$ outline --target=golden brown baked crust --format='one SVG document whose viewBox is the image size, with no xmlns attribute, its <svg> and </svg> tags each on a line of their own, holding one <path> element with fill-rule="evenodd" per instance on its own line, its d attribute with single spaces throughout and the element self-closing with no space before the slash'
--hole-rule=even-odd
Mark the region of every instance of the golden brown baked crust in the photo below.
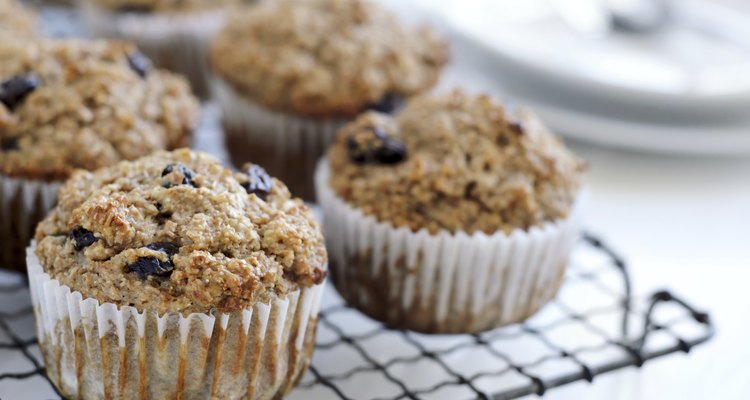
<svg viewBox="0 0 750 400">
<path fill-rule="evenodd" d="M 447 95 L 415 97 L 397 117 L 369 112 L 343 128 L 329 152 L 331 171 L 330 184 L 333 190 L 346 201 L 366 214 L 399 227 L 404 226 L 416 231 L 424 227 L 434 234 L 439 230 L 493 233 L 500 230 L 509 232 L 517 228 L 525 229 L 567 216 L 580 189 L 584 164 L 574 155 L 528 111 L 522 110 L 516 118 L 510 116 L 504 107 L 486 96 L 477 96 L 455 91 Z M 396 158 L 401 143 L 405 148 L 405 155 Z"/>
<path fill-rule="evenodd" d="M 419 93 L 434 85 L 448 57 L 447 43 L 429 28 L 407 29 L 394 15 L 371 0 L 284 0 L 265 2 L 237 13 L 213 42 L 211 58 L 215 72 L 242 94 L 266 107 L 279 111 L 317 117 L 331 117 L 352 116 L 389 94 L 409 96 Z"/>
<path fill-rule="evenodd" d="M 134 45 L 116 42 L 69 40 L 62 41 L 42 40 L 38 41 L 0 41 L 0 81 L 5 83 L 15 79 L 37 79 L 38 86 L 13 104 L 0 103 L 0 174 L 25 178 L 53 180 L 64 179 L 76 168 L 92 170 L 124 160 L 131 160 L 158 150 L 171 149 L 187 145 L 197 122 L 199 105 L 185 80 L 168 72 L 157 70 L 140 71 L 130 64 L 148 62 L 140 59 Z"/>
<path fill-rule="evenodd" d="M 96 5 L 110 10 L 128 12 L 151 13 L 190 12 L 210 10 L 238 4 L 246 0 L 90 0 Z"/>
<path fill-rule="evenodd" d="M 0 0 L 0 39 L 15 38 L 30 38 L 36 36 L 36 26 L 37 22 L 35 14 L 19 4 L 16 0 Z"/>
<path fill-rule="evenodd" d="M 157 312 L 231 312 L 244 309 L 258 301 L 266 301 L 271 293 L 281 296 L 300 288 L 318 284 L 325 278 L 327 258 L 321 231 L 310 211 L 300 199 L 292 199 L 284 183 L 264 176 L 256 167 L 250 174 L 230 172 L 211 156 L 183 149 L 171 153 L 159 152 L 134 162 L 123 162 L 96 172 L 78 171 L 60 191 L 59 204 L 37 229 L 37 254 L 46 272 L 86 297 Z"/>
</svg>

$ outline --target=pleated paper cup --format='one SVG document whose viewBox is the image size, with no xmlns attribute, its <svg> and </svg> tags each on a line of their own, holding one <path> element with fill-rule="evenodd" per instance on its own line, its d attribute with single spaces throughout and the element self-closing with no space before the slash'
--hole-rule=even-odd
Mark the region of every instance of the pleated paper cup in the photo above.
<svg viewBox="0 0 750 400">
<path fill-rule="evenodd" d="M 349 304 L 374 318 L 394 327 L 430 333 L 472 333 L 519 322 L 531 316 L 554 297 L 562 283 L 571 250 L 580 236 L 581 208 L 586 196 L 581 193 L 568 218 L 525 230 L 517 229 L 509 235 L 503 232 L 488 235 L 483 233 L 452 233 L 445 230 L 433 235 L 425 229 L 415 232 L 403 227 L 398 228 L 365 215 L 348 204 L 329 188 L 329 161 L 322 159 L 316 173 L 316 189 L 323 216 L 332 280 L 336 288 Z"/>
<path fill-rule="evenodd" d="M 50 182 L 5 176 L 0 173 L 0 268 L 7 268 L 23 272 L 25 264 L 25 250 L 34 235 L 36 226 L 56 204 L 58 192 L 61 186 L 61 182 Z"/>
<path fill-rule="evenodd" d="M 48 376 L 65 397 L 80 399 L 277 399 L 292 389 L 301 377 L 311 358 L 323 285 L 302 289 L 267 303 L 259 303 L 243 311 L 231 313 L 193 314 L 141 312 L 134 308 L 84 298 L 45 273 L 36 256 L 33 244 L 28 250 L 28 273 L 40 349 L 45 361 Z"/>
<path fill-rule="evenodd" d="M 94 0 L 76 0 L 83 16 L 86 25 L 93 37 L 100 37 L 129 40 L 135 43 L 143 53 L 151 59 L 155 66 L 173 71 L 186 76 L 197 95 L 203 98 L 208 96 L 208 83 L 209 71 L 207 58 L 210 42 L 226 22 L 226 12 L 224 8 L 186 13 L 143 13 L 111 11 L 96 5 Z"/>
<path fill-rule="evenodd" d="M 220 77 L 214 77 L 211 81 L 212 95 L 219 105 L 223 114 L 223 124 L 226 136 L 226 146 L 233 164 L 238 167 L 249 161 L 261 165 L 272 175 L 286 183 L 293 195 L 312 202 L 315 198 L 313 176 L 317 163 L 334 139 L 337 132 L 348 120 L 343 118 L 337 119 L 310 118 L 272 111 L 245 98 Z"/>
</svg>

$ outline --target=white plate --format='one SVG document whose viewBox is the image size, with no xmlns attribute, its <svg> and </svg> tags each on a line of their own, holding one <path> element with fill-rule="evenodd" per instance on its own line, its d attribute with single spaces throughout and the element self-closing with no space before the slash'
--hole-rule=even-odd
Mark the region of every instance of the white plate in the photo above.
<svg viewBox="0 0 750 400">
<path fill-rule="evenodd" d="M 726 21 L 726 32 L 735 32 L 737 37 L 750 37 L 750 18 L 728 13 L 704 1 L 679 1 L 685 22 L 676 24 L 654 36 L 613 34 L 602 39 L 587 38 L 576 33 L 562 22 L 554 8 L 543 0 L 526 0 L 522 2 L 499 0 L 468 0 L 460 2 L 441 2 L 430 4 L 422 0 L 423 6 L 440 17 L 464 45 L 485 53 L 492 74 L 515 94 L 547 103 L 564 103 L 567 108 L 620 118 L 622 113 L 638 116 L 646 121 L 695 120 L 716 122 L 744 118 L 750 102 L 750 44 L 733 43 L 710 31 L 711 27 L 696 27 L 695 14 L 709 16 L 714 23 Z"/>
<path fill-rule="evenodd" d="M 750 155 L 750 130 L 747 126 L 728 127 L 724 126 L 706 127 L 646 124 L 632 121 L 620 120 L 562 109 L 538 103 L 526 103 L 531 107 L 557 132 L 567 137 L 607 146 L 626 148 L 632 150 L 666 154 L 704 156 Z"/>
</svg>

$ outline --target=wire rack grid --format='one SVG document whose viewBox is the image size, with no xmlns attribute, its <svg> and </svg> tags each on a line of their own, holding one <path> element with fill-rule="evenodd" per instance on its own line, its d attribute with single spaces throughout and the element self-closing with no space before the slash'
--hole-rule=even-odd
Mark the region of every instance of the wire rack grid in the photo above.
<svg viewBox="0 0 750 400">
<path fill-rule="evenodd" d="M 565 283 L 556 299 L 535 316 L 523 323 L 479 334 L 463 335 L 429 335 L 390 329 L 347 307 L 332 288 L 328 288 L 320 315 L 318 338 L 312 364 L 299 386 L 289 397 L 293 399 L 498 399 L 512 399 L 531 394 L 544 395 L 548 390 L 577 381 L 592 381 L 599 375 L 630 366 L 639 367 L 651 360 L 672 353 L 688 351 L 713 337 L 714 331 L 708 314 L 698 311 L 668 291 L 659 291 L 644 299 L 634 298 L 625 262 L 598 239 L 587 235 L 574 252 Z M 36 342 L 33 316 L 26 283 L 21 275 L 2 274 L 0 281 L 0 398 L 56 399 L 60 397 L 47 378 Z"/>
</svg>

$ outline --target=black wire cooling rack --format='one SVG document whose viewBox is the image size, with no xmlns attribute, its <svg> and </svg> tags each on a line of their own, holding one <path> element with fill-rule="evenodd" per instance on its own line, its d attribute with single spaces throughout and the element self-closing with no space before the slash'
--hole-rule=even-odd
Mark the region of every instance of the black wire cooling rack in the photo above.
<svg viewBox="0 0 750 400">
<path fill-rule="evenodd" d="M 625 262 L 597 238 L 587 235 L 575 251 L 563 286 L 557 298 L 539 313 L 524 323 L 474 335 L 428 335 L 389 329 L 346 306 L 332 288 L 328 288 L 320 315 L 318 339 L 311 366 L 297 389 L 290 395 L 290 399 L 512 399 L 531 394 L 544 395 L 548 390 L 577 381 L 592 381 L 599 375 L 630 366 L 639 367 L 649 361 L 672 353 L 685 352 L 710 339 L 714 331 L 708 314 L 698 311 L 668 291 L 659 291 L 644 299 L 633 298 L 630 279 Z M 1 399 L 55 399 L 60 397 L 47 379 L 36 342 L 33 315 L 26 283 L 21 275 L 0 275 L 0 395 Z"/>
</svg>

